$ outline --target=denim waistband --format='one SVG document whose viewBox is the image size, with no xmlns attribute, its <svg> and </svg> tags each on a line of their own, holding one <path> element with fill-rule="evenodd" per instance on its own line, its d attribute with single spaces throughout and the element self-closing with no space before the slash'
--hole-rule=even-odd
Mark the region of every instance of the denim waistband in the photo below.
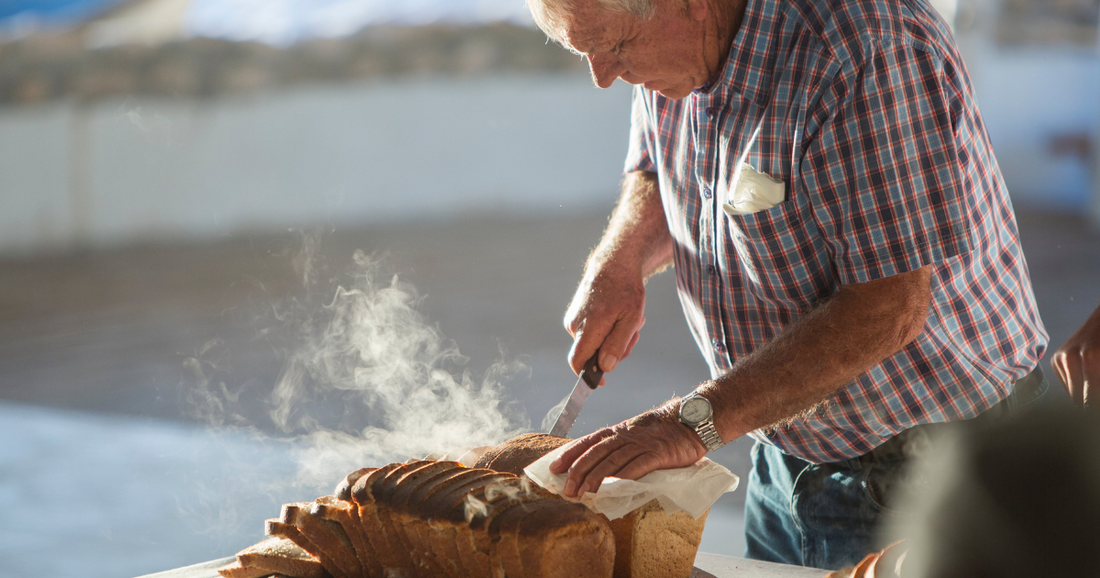
<svg viewBox="0 0 1100 578">
<path fill-rule="evenodd" d="M 877 447 L 858 457 L 834 462 L 834 466 L 854 470 L 867 469 L 876 459 L 905 457 L 918 454 L 946 431 L 954 426 L 952 422 L 923 424 L 904 430 Z M 1037 367 L 1032 371 L 1014 383 L 1013 389 L 1007 397 L 969 421 L 976 424 L 991 424 L 1004 419 L 1021 408 L 1037 400 L 1047 391 L 1048 387 L 1041 368 Z"/>
</svg>

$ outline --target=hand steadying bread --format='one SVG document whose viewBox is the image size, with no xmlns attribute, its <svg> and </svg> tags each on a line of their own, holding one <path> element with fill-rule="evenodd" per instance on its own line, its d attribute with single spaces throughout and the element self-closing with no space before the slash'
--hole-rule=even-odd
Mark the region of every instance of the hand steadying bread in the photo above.
<svg viewBox="0 0 1100 578">
<path fill-rule="evenodd" d="M 522 475 L 524 467 L 571 440 L 540 434 L 526 434 L 491 449 L 471 469 L 456 462 L 421 460 L 356 470 L 340 481 L 333 494 L 311 502 L 285 504 L 279 519 L 267 520 L 268 539 L 239 553 L 235 563 L 219 571 L 226 578 L 257 578 L 273 575 L 295 578 L 428 577 L 545 578 L 645 578 L 649 576 L 689 576 L 705 519 L 696 520 L 683 513 L 668 516 L 655 501 L 611 523 L 604 516 L 539 488 Z"/>
</svg>

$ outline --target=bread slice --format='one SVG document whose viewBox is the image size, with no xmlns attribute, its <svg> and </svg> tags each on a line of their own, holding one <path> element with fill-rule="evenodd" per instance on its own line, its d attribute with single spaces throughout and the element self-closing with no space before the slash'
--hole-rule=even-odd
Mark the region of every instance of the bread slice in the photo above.
<svg viewBox="0 0 1100 578">
<path fill-rule="evenodd" d="M 265 533 L 269 536 L 286 538 L 318 559 L 326 571 L 333 576 L 340 576 L 340 569 L 336 566 L 332 560 L 327 557 L 321 557 L 315 554 L 321 550 L 311 541 L 293 524 L 288 524 L 283 522 L 279 519 L 266 519 Z"/>
<path fill-rule="evenodd" d="M 414 531 L 413 525 L 414 519 L 407 513 L 411 496 L 423 486 L 431 487 L 433 480 L 451 470 L 464 467 L 456 462 L 441 461 L 422 463 L 412 468 L 398 479 L 394 485 L 393 493 L 385 500 L 394 529 L 409 546 L 411 557 L 418 573 L 425 576 L 440 577 L 447 573 L 432 552 L 432 547 L 438 541 L 432 536 L 425 536 Z"/>
<path fill-rule="evenodd" d="M 312 505 L 310 511 L 310 515 L 338 523 L 350 541 L 353 551 L 363 570 L 369 576 L 382 576 L 383 570 L 372 547 L 367 538 L 359 518 L 358 509 L 354 504 L 338 499 L 334 496 L 325 496 L 317 499 Z"/>
<path fill-rule="evenodd" d="M 263 568 L 247 567 L 242 566 L 238 560 L 234 560 L 231 564 L 218 569 L 219 574 L 224 578 L 265 578 L 271 575 L 272 572 Z"/>
<path fill-rule="evenodd" d="M 432 578 L 424 575 L 419 569 L 419 565 L 412 559 L 412 548 L 405 538 L 403 532 L 399 532 L 392 519 L 393 511 L 389 506 L 389 501 L 396 489 L 397 481 L 410 471 L 420 466 L 422 462 L 403 463 L 391 470 L 380 480 L 375 481 L 370 487 L 374 502 L 379 505 L 373 510 L 380 528 L 395 556 L 394 572 L 399 572 L 407 578 Z M 361 507 L 361 516 L 363 511 Z"/>
<path fill-rule="evenodd" d="M 436 524 L 443 510 L 438 506 L 442 497 L 461 488 L 468 488 L 475 484 L 481 483 L 486 474 L 494 473 L 487 470 L 463 468 L 463 471 L 451 472 L 426 484 L 414 492 L 407 502 L 404 518 L 407 531 L 415 534 L 419 543 L 425 544 L 429 554 L 443 569 L 445 576 L 467 577 L 470 573 L 463 567 L 454 543 L 454 528 Z"/>
<path fill-rule="evenodd" d="M 477 475 L 463 480 L 437 492 L 424 501 L 419 503 L 412 513 L 412 517 L 420 520 L 413 525 L 423 534 L 435 537 L 432 541 L 434 555 L 460 576 L 469 575 L 471 568 L 472 550 L 461 548 L 460 544 L 470 544 L 471 540 L 460 541 L 459 533 L 470 531 L 464 520 L 458 525 L 449 522 L 450 513 L 457 507 L 466 508 L 467 500 L 480 489 L 515 478 L 506 474 L 483 469 L 474 469 Z"/>
<path fill-rule="evenodd" d="M 333 496 L 342 501 L 349 502 L 353 502 L 352 489 L 357 481 L 363 477 L 377 470 L 379 468 L 361 468 L 350 473 L 343 479 L 339 482 L 334 490 Z"/>
<path fill-rule="evenodd" d="M 308 551 L 322 561 L 326 558 L 332 562 L 325 567 L 334 566 L 339 573 L 332 573 L 339 578 L 360 578 L 363 573 L 363 568 L 355 554 L 354 548 L 349 537 L 338 522 L 311 515 L 312 503 L 306 501 L 297 503 L 284 504 L 280 520 L 284 523 L 294 525 L 317 548 Z"/>
<path fill-rule="evenodd" d="M 382 481 L 392 472 L 406 464 L 393 463 L 382 467 L 358 479 L 352 486 L 352 496 L 359 509 L 359 515 L 364 530 L 372 547 L 378 556 L 378 560 L 386 573 L 405 572 L 405 568 L 411 566 L 411 560 L 396 538 L 393 545 L 383 528 L 374 496 L 374 486 L 378 485 L 380 490 Z"/>
<path fill-rule="evenodd" d="M 492 576 L 505 576 L 505 571 L 499 551 L 500 527 L 507 513 L 518 508 L 526 512 L 530 503 L 546 499 L 533 493 L 523 492 L 496 491 L 490 492 L 489 490 L 500 490 L 500 485 L 487 487 L 483 495 L 484 499 L 483 508 L 474 513 L 473 517 L 468 519 L 469 534 L 472 541 L 474 558 L 478 568 L 483 568 L 486 563 Z M 559 498 L 554 498 L 555 501 L 565 503 Z"/>
<path fill-rule="evenodd" d="M 264 577 L 275 573 L 299 578 L 322 578 L 327 574 L 319 560 L 287 539 L 280 537 L 272 537 L 243 550 L 237 554 L 237 559 L 242 567 L 264 570 Z"/>
<path fill-rule="evenodd" d="M 352 490 L 355 483 L 360 479 L 374 472 L 378 468 L 361 468 L 350 473 L 336 485 L 333 496 L 341 503 L 347 505 L 347 511 L 346 516 L 354 526 L 354 530 L 345 529 L 354 544 L 361 563 L 370 576 L 382 576 L 382 568 L 373 546 L 370 542 L 366 530 L 359 515 L 359 509 L 352 496 Z"/>
</svg>

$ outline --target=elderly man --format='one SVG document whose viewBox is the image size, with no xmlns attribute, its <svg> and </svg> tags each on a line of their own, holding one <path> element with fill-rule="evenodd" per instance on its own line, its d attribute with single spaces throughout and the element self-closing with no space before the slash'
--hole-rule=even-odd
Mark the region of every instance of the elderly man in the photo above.
<svg viewBox="0 0 1100 578">
<path fill-rule="evenodd" d="M 595 84 L 608 88 L 617 77 L 636 86 L 623 192 L 603 238 L 591 256 L 564 323 L 575 339 L 569 360 L 575 370 L 597 351 L 600 367 L 609 372 L 630 353 L 644 320 L 645 278 L 673 264 L 683 308 L 713 376 L 686 397 L 573 442 L 552 469 L 568 473 L 568 493 L 594 492 L 606 476 L 637 478 L 653 470 L 689 465 L 723 443 L 747 434 L 757 439 L 747 488 L 746 531 L 749 557 L 826 568 L 852 564 L 872 549 L 876 526 L 888 511 L 888 490 L 906 459 L 905 446 L 930 424 L 998 413 L 1024 388 L 1043 381 L 1032 373 L 1046 346 L 1046 335 L 1036 310 L 1011 206 L 949 28 L 924 0 L 527 0 L 536 20 L 548 36 L 588 58 Z"/>
</svg>

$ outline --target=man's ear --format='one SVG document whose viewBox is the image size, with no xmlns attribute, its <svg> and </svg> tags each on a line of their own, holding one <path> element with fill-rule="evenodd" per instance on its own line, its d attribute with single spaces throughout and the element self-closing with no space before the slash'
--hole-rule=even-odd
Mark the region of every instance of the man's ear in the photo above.
<svg viewBox="0 0 1100 578">
<path fill-rule="evenodd" d="M 688 14 L 695 20 L 699 22 L 705 21 L 709 16 L 711 12 L 710 0 L 686 0 L 687 6 L 686 6 Z"/>
</svg>

